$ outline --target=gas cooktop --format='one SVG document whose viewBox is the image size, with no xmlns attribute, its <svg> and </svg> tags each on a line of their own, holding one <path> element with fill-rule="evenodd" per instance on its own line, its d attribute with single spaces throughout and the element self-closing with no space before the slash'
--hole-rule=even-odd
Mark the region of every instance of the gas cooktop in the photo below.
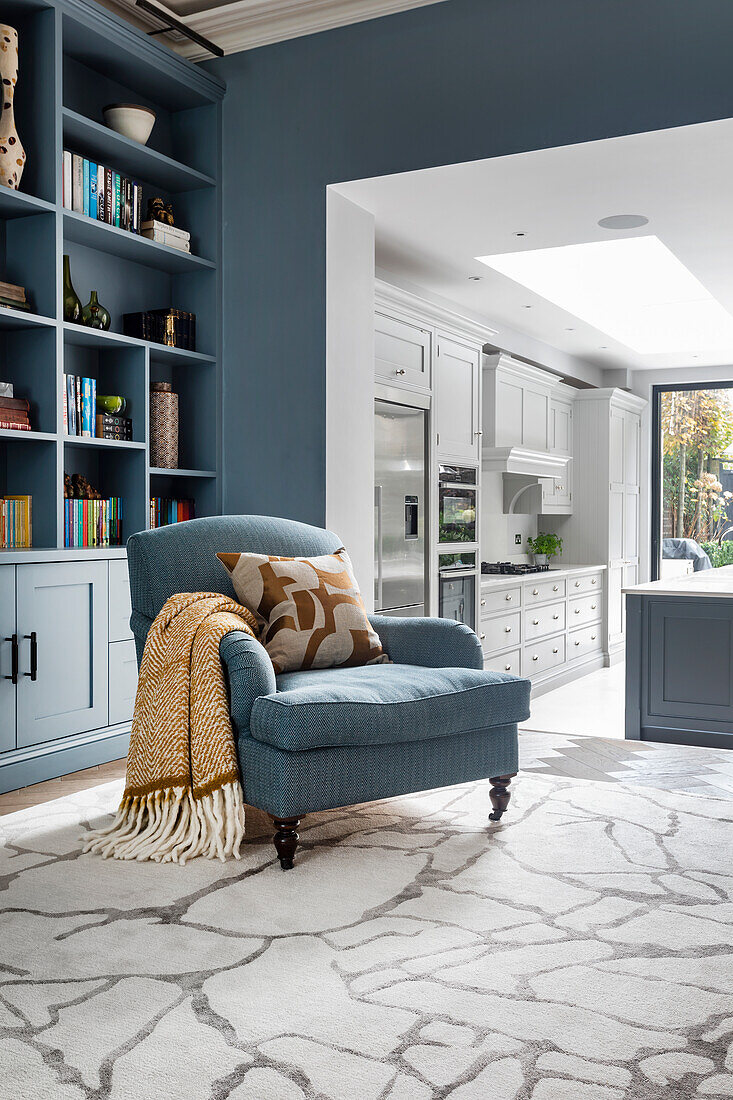
<svg viewBox="0 0 733 1100">
<path fill-rule="evenodd" d="M 508 562 L 481 562 L 481 574 L 499 575 L 520 576 L 531 574 L 549 572 L 549 565 L 534 565 L 513 563 Z"/>
</svg>

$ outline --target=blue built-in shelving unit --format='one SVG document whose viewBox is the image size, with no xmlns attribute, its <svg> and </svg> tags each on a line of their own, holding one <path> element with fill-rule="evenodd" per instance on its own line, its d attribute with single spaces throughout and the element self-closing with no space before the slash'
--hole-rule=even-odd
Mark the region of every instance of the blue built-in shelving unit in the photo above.
<svg viewBox="0 0 733 1100">
<path fill-rule="evenodd" d="M 121 756 L 126 752 L 136 679 L 124 549 L 64 549 L 63 472 L 84 474 L 104 495 L 123 498 L 123 538 L 149 526 L 149 497 L 193 497 L 198 517 L 221 511 L 221 242 L 220 137 L 223 84 L 210 73 L 182 59 L 151 38 L 88 0 L 5 0 L 1 18 L 19 32 L 19 76 L 15 98 L 17 127 L 28 157 L 19 193 L 0 186 L 0 279 L 26 286 L 34 311 L 31 315 L 0 308 L 0 379 L 13 382 L 16 395 L 30 398 L 33 432 L 0 431 L 0 494 L 32 494 L 33 547 L 25 550 L 0 550 L 0 792 Z M 142 182 L 145 199 L 157 195 L 173 203 L 177 224 L 192 231 L 191 256 L 63 209 L 62 154 L 65 147 Z M 63 373 L 97 378 L 97 393 L 125 394 L 134 426 L 130 443 L 68 437 L 63 430 Z M 124 336 L 122 314 L 167 306 L 197 314 L 197 352 L 188 352 Z M 149 454 L 149 388 L 156 381 L 170 381 L 179 396 L 179 470 L 151 468 Z M 100 332 L 64 323 L 62 308 L 63 254 L 69 254 L 73 284 L 83 303 L 94 288 L 112 316 L 111 332 Z M 152 107 L 158 118 L 146 147 L 128 140 L 105 127 L 101 109 L 111 102 L 134 102 Z"/>
</svg>

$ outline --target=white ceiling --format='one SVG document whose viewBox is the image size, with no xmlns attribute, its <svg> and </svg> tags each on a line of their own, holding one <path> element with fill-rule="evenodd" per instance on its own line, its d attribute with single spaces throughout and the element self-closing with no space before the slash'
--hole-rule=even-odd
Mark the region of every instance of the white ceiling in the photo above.
<svg viewBox="0 0 733 1100">
<path fill-rule="evenodd" d="M 474 257 L 651 234 L 656 235 L 732 315 L 733 305 L 733 119 L 338 185 L 338 190 L 376 215 L 377 266 L 483 317 L 500 332 L 503 325 L 601 368 L 648 369 L 733 364 L 733 346 L 692 357 L 689 352 L 641 355 L 477 261 Z M 643 228 L 624 232 L 603 230 L 597 220 L 614 214 L 642 214 L 650 220 Z M 469 282 L 470 275 L 480 275 L 481 282 Z"/>
<path fill-rule="evenodd" d="M 154 0 L 157 6 L 165 8 L 181 21 L 222 48 L 227 54 L 371 19 L 447 0 L 230 0 L 224 3 L 218 0 Z M 102 0 L 103 5 L 144 30 L 160 28 L 160 22 L 135 7 L 135 0 Z M 161 35 L 160 39 L 183 56 L 196 61 L 211 55 L 177 33 Z"/>
</svg>

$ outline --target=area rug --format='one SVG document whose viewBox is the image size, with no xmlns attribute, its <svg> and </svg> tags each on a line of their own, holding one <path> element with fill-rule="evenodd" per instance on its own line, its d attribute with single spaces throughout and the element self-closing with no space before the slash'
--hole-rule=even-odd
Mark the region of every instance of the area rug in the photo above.
<svg viewBox="0 0 733 1100">
<path fill-rule="evenodd" d="M 79 831 L 99 827 L 118 802 L 121 784 L 113 783 L 0 819 L 0 1095 L 9 1100 L 519 1100 L 684 1100 L 733 1096 L 733 805 L 714 799 L 524 774 L 502 824 L 488 825 L 488 784 L 455 787 L 307 819 L 295 870 L 281 873 L 262 816 L 251 810 L 241 863 L 196 860 L 185 867 L 113 862 L 80 853 Z"/>
</svg>

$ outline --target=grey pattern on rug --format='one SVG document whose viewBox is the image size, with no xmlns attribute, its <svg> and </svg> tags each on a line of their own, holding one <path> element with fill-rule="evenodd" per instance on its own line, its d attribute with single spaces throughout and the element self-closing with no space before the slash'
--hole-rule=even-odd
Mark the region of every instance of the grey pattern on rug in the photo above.
<svg viewBox="0 0 733 1100">
<path fill-rule="evenodd" d="M 79 832 L 99 826 L 117 802 L 122 784 L 112 783 L 0 819 L 0 1097 L 5 1100 L 495 1100 L 682 1100 L 733 1096 L 733 805 L 654 789 L 524 775 L 501 825 L 488 825 L 488 783 L 452 788 L 307 818 L 295 870 L 282 874 L 260 815 L 251 810 L 242 862 L 195 861 L 185 866 L 120 863 L 80 854 Z"/>
</svg>

